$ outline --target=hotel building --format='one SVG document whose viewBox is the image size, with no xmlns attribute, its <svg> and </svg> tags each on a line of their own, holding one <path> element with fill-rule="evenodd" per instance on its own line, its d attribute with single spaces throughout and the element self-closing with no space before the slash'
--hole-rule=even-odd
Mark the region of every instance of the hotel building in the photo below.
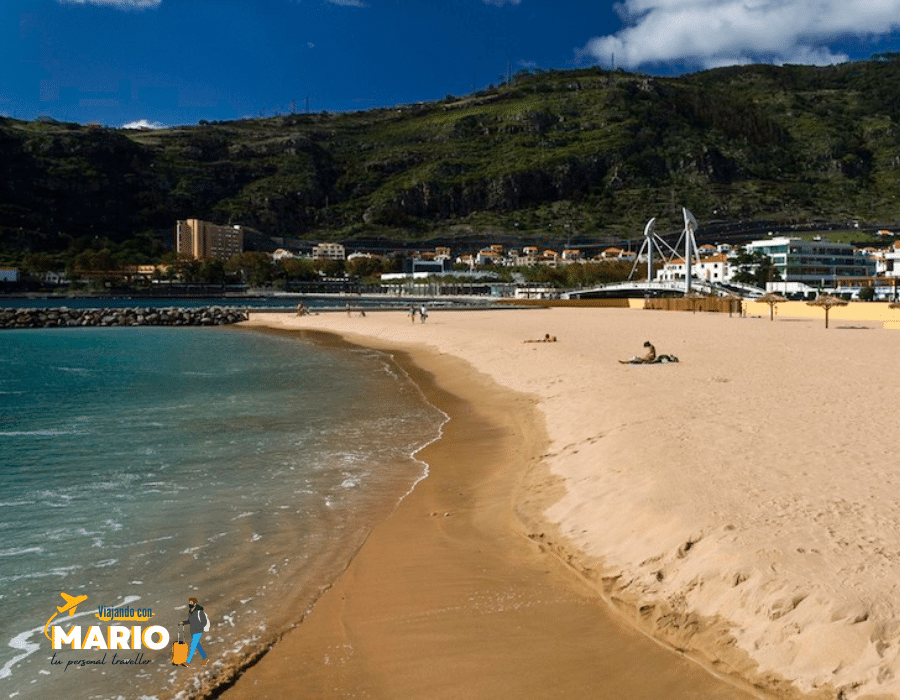
<svg viewBox="0 0 900 700">
<path fill-rule="evenodd" d="M 784 282 L 798 282 L 813 287 L 832 287 L 842 278 L 871 276 L 874 272 L 874 261 L 848 244 L 784 237 L 775 237 L 770 239 L 754 241 L 745 246 L 746 252 L 758 252 L 768 256 L 771 260 L 774 268 Z"/>
<path fill-rule="evenodd" d="M 217 259 L 226 260 L 243 252 L 244 233 L 240 226 L 224 226 L 196 219 L 178 220 L 176 225 L 175 238 L 176 253 L 198 260 Z"/>
</svg>

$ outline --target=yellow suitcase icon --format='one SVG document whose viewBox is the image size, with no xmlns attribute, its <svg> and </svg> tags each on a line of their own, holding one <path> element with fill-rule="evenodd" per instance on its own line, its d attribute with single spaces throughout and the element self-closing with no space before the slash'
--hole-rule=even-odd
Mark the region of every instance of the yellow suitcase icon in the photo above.
<svg viewBox="0 0 900 700">
<path fill-rule="evenodd" d="M 172 664 L 175 665 L 183 664 L 186 662 L 188 653 L 188 645 L 182 639 L 182 628 L 180 625 L 179 628 L 178 639 L 173 643 L 172 652 Z"/>
</svg>

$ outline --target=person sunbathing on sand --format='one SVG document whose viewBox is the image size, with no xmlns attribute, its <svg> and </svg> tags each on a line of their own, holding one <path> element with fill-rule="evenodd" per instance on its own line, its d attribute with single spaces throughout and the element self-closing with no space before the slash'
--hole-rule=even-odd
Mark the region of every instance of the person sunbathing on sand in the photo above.
<svg viewBox="0 0 900 700">
<path fill-rule="evenodd" d="M 557 342 L 556 336 L 550 336 L 549 334 L 545 334 L 544 338 L 539 340 L 526 340 L 522 342 L 527 343 L 550 342 Z"/>
</svg>

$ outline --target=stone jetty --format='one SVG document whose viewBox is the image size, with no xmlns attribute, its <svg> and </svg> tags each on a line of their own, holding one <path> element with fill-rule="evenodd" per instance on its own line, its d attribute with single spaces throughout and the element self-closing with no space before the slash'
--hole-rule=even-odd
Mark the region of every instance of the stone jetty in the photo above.
<svg viewBox="0 0 900 700">
<path fill-rule="evenodd" d="M 247 320 L 248 316 L 247 312 L 239 309 L 220 307 L 178 308 L 126 308 L 102 309 L 98 308 L 76 309 L 62 308 L 30 308 L 0 309 L 0 329 L 103 326 L 202 326 L 225 325 Z"/>
</svg>

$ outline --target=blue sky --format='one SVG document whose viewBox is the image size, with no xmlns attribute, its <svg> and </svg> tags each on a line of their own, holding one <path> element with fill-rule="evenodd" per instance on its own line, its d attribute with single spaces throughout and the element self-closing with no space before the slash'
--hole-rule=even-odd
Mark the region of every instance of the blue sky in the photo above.
<svg viewBox="0 0 900 700">
<path fill-rule="evenodd" d="M 137 123 L 171 125 L 308 111 L 345 111 L 439 99 L 448 94 L 462 95 L 499 82 L 508 70 L 566 68 L 600 65 L 663 75 L 746 62 L 822 64 L 867 58 L 874 52 L 900 50 L 900 0 L 677 0 L 624 0 L 615 3 L 584 0 L 0 0 L 0 115 L 30 120 L 43 114 L 60 120 L 120 126 Z"/>
</svg>

